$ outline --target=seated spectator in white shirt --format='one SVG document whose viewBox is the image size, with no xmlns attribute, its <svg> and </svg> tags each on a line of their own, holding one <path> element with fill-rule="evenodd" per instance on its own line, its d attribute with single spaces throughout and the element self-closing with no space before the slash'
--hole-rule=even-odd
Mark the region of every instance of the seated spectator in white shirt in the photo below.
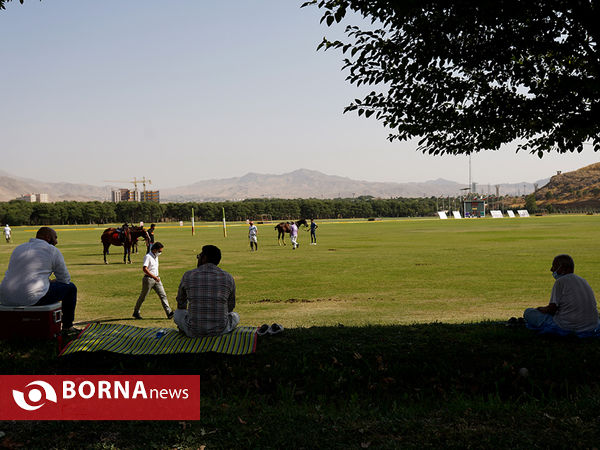
<svg viewBox="0 0 600 450">
<path fill-rule="evenodd" d="M 556 280 L 553 286 L 550 301 L 547 306 L 526 309 L 523 315 L 528 328 L 546 332 L 560 334 L 593 332 L 599 325 L 599 319 L 596 300 L 592 289 L 586 280 L 574 274 L 574 261 L 569 255 L 563 254 L 555 257 L 550 270 Z"/>
<path fill-rule="evenodd" d="M 57 233 L 52 228 L 42 227 L 37 231 L 36 238 L 32 238 L 27 242 L 16 247 L 12 253 L 5 276 L 0 286 L 0 304 L 7 306 L 30 306 L 47 305 L 62 301 L 62 331 L 79 331 L 73 327 L 74 316 L 77 299 L 77 288 L 72 282 L 62 254 L 56 247 L 57 241 Z M 54 273 L 56 280 L 50 280 L 50 276 Z"/>
</svg>

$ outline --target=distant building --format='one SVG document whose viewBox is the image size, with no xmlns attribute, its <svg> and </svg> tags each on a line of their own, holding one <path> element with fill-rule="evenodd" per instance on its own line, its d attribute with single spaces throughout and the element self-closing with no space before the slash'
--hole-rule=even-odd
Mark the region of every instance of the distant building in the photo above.
<svg viewBox="0 0 600 450">
<path fill-rule="evenodd" d="M 27 194 L 17 198 L 17 200 L 33 203 L 37 202 L 36 201 L 36 197 L 35 194 Z"/>
<path fill-rule="evenodd" d="M 160 203 L 160 195 L 158 190 L 155 191 L 142 191 L 141 194 L 141 201 L 152 202 Z"/>
<path fill-rule="evenodd" d="M 122 189 L 111 190 L 111 201 L 116 203 L 122 201 L 133 202 L 146 201 L 155 202 L 159 202 L 160 198 L 159 191 L 149 191 L 141 192 L 136 190 Z"/>
<path fill-rule="evenodd" d="M 34 203 L 49 203 L 49 197 L 47 193 L 30 193 L 32 194 L 27 194 L 17 198 L 16 200 L 25 201 L 25 202 Z"/>
<path fill-rule="evenodd" d="M 111 191 L 111 201 L 117 203 L 117 202 L 126 201 L 130 202 L 139 201 L 139 191 L 132 191 L 128 189 L 117 189 Z"/>
</svg>

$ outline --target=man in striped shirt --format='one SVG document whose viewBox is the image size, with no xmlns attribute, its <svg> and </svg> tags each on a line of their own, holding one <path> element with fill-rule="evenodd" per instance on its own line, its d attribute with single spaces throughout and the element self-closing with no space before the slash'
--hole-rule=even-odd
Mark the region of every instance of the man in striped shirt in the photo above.
<svg viewBox="0 0 600 450">
<path fill-rule="evenodd" d="M 183 276 L 179 286 L 177 297 L 177 309 L 174 316 L 174 321 L 182 332 L 191 337 L 206 336 L 215 336 L 230 333 L 239 323 L 240 319 L 239 314 L 233 311 L 235 304 L 235 283 L 233 277 L 227 272 L 217 267 L 221 259 L 221 252 L 216 246 L 207 245 L 202 248 L 202 252 L 197 256 L 198 262 L 197 268 L 186 272 Z"/>
</svg>

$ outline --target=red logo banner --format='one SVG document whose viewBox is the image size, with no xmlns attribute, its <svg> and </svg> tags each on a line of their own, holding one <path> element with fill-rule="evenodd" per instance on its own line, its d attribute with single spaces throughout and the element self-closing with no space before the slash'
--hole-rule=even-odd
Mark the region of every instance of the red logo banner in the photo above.
<svg viewBox="0 0 600 450">
<path fill-rule="evenodd" d="M 101 375 L 0 375 L 0 420 L 200 420 L 200 375 L 129 375 L 125 376 Z"/>
</svg>

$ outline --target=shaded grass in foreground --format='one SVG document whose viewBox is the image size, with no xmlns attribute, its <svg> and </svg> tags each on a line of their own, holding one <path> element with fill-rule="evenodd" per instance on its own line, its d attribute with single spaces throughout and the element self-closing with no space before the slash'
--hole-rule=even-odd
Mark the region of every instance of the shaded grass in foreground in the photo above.
<svg viewBox="0 0 600 450">
<path fill-rule="evenodd" d="M 58 359 L 53 346 L 11 341 L 0 350 L 2 373 L 123 374 L 202 374 L 202 419 L 193 423 L 149 422 L 73 422 L 1 423 L 0 430 L 6 433 L 2 446 L 77 448 L 196 448 L 204 444 L 209 448 L 292 448 L 505 447 L 523 448 L 592 447 L 600 440 L 598 409 L 600 402 L 600 343 L 595 340 L 563 339 L 536 337 L 527 329 L 507 329 L 503 324 L 490 322 L 475 324 L 422 324 L 402 326 L 326 327 L 287 329 L 282 335 L 259 338 L 257 354 L 241 357 L 212 354 L 159 357 L 128 357 L 110 354 L 80 354 Z M 526 367 L 530 375 L 523 377 L 518 370 Z"/>
</svg>

